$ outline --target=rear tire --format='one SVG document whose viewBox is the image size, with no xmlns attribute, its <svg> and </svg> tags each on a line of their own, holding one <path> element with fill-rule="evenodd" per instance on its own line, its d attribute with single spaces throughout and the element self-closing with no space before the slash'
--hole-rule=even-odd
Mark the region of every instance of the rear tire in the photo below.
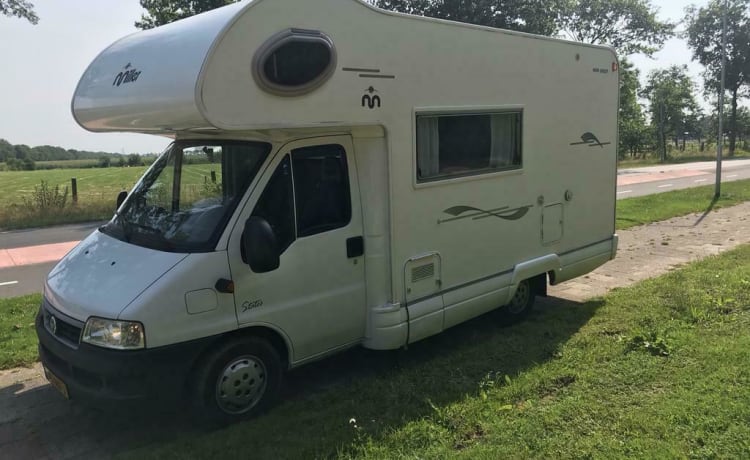
<svg viewBox="0 0 750 460">
<path fill-rule="evenodd" d="M 505 325 L 516 324 L 524 319 L 531 313 L 536 295 L 533 283 L 528 279 L 520 282 L 511 301 L 500 309 L 499 313 L 500 317 L 500 322 Z"/>
<path fill-rule="evenodd" d="M 230 423 L 257 415 L 269 408 L 277 399 L 282 381 L 282 362 L 277 351 L 268 341 L 257 337 L 247 337 L 236 339 L 223 343 L 205 357 L 195 371 L 191 396 L 193 405 L 201 418 L 207 418 L 210 422 Z"/>
</svg>

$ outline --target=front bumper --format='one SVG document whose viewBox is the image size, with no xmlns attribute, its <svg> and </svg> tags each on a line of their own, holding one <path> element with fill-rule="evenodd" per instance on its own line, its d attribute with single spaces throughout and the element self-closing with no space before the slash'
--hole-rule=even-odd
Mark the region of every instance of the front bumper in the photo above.
<svg viewBox="0 0 750 460">
<path fill-rule="evenodd" d="M 51 308 L 45 301 L 36 319 L 36 330 L 39 340 L 39 353 L 42 364 L 66 385 L 71 399 L 93 402 L 102 402 L 144 400 L 177 400 L 183 396 L 187 380 L 196 360 L 211 342 L 211 338 L 151 349 L 132 351 L 111 350 L 83 343 L 74 343 L 69 340 L 61 340 L 59 335 L 54 335 L 45 327 L 44 314 L 45 308 L 49 312 Z M 63 315 L 53 310 L 52 312 L 58 319 Z"/>
</svg>

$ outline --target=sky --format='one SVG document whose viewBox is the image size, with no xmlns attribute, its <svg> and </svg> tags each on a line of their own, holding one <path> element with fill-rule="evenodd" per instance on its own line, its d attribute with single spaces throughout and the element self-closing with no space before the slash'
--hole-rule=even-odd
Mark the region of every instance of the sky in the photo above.
<svg viewBox="0 0 750 460">
<path fill-rule="evenodd" d="M 91 133 L 78 126 L 70 112 L 70 103 L 76 84 L 86 68 L 99 52 L 116 40 L 137 30 L 133 25 L 143 12 L 138 0 L 31 0 L 40 19 L 38 25 L 32 25 L 23 19 L 0 16 L 0 55 L 3 64 L 0 73 L 0 137 L 14 144 L 26 144 L 30 146 L 53 145 L 71 149 L 125 153 L 139 153 L 160 152 L 169 142 L 167 138 L 142 134 Z M 630 58 L 641 71 L 642 80 L 652 69 L 666 67 L 673 64 L 687 64 L 696 83 L 700 83 L 701 65 L 691 62 L 691 54 L 684 40 L 672 39 L 651 59 L 637 55 Z M 652 0 L 652 4 L 659 9 L 659 17 L 675 22 L 682 19 L 685 7 L 691 4 L 705 5 L 708 0 Z"/>
</svg>

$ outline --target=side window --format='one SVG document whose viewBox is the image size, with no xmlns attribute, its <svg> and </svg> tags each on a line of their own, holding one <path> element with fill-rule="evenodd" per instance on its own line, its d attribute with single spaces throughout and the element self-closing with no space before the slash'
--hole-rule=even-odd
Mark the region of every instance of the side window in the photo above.
<svg viewBox="0 0 750 460">
<path fill-rule="evenodd" d="M 460 176 L 489 173 L 501 170 L 521 168 L 521 112 L 505 112 L 492 114 L 457 114 L 435 115 L 417 115 L 416 122 L 417 150 L 417 182 L 425 182 Z"/>
<path fill-rule="evenodd" d="M 308 236 L 346 226 L 351 220 L 351 200 L 345 149 L 339 145 L 322 145 L 297 149 L 292 152 L 292 159 L 294 174 L 294 185 L 297 215 L 297 232 L 300 237 Z"/>
<path fill-rule="evenodd" d="M 294 205 L 292 183 L 292 174 L 289 155 L 287 155 L 279 165 L 266 186 L 252 214 L 254 216 L 262 217 L 267 220 L 273 229 L 276 236 L 280 252 L 284 252 L 295 239 Z"/>
</svg>

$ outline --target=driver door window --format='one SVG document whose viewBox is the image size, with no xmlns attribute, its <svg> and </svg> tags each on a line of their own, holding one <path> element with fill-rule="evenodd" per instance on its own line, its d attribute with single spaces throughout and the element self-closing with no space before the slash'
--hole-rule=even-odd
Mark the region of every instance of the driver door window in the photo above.
<svg viewBox="0 0 750 460">
<path fill-rule="evenodd" d="M 263 217 L 270 225 L 276 236 L 279 252 L 283 253 L 292 243 L 295 239 L 295 227 L 291 161 L 287 154 L 272 175 L 251 216 Z"/>
</svg>

